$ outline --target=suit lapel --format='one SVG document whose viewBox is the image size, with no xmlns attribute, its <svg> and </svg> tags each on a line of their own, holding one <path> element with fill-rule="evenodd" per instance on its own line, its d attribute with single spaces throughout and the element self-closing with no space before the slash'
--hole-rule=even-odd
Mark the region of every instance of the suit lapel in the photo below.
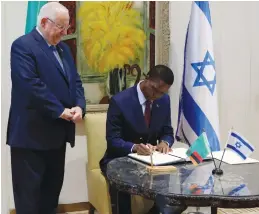
<svg viewBox="0 0 259 214">
<path fill-rule="evenodd" d="M 64 53 L 62 48 L 58 45 L 57 44 L 57 48 L 59 49 L 61 59 L 63 63 L 64 71 L 61 72 L 64 72 L 69 83 L 71 78 L 69 70 L 69 66 Z"/>
<path fill-rule="evenodd" d="M 160 115 L 162 111 L 161 110 L 162 106 L 160 106 L 160 104 L 159 100 L 155 100 L 152 105 L 151 119 L 150 126 L 150 131 L 155 130 L 155 128 L 157 125 L 161 115 Z"/>
<path fill-rule="evenodd" d="M 36 29 L 35 28 L 32 32 L 33 35 L 36 40 L 37 40 L 40 47 L 46 54 L 49 59 L 50 59 L 52 63 L 54 63 L 56 67 L 57 67 L 59 71 L 66 81 L 68 84 L 68 80 L 64 73 L 64 72 L 58 61 L 55 56 L 52 50 L 48 45 L 42 36 L 38 33 Z"/>
</svg>

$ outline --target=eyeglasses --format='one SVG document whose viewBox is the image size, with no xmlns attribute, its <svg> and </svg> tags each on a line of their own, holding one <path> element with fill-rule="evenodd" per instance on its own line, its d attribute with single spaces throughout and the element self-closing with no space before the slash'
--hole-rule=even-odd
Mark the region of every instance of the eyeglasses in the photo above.
<svg viewBox="0 0 259 214">
<path fill-rule="evenodd" d="M 67 31 L 70 27 L 70 25 L 66 26 L 68 27 L 62 26 L 60 25 L 55 22 L 49 18 L 47 18 L 48 20 L 54 24 L 55 24 L 56 27 L 61 31 L 66 30 Z"/>
</svg>

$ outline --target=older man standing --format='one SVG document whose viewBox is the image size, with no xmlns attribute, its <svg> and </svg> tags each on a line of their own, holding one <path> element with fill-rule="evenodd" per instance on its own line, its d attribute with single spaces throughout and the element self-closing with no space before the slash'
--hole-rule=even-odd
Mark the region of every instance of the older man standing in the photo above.
<svg viewBox="0 0 259 214">
<path fill-rule="evenodd" d="M 82 83 L 76 69 L 72 56 L 68 47 L 61 40 L 63 36 L 67 34 L 67 30 L 69 27 L 69 12 L 64 6 L 56 2 L 51 2 L 44 5 L 41 9 L 38 18 L 38 23 L 36 29 L 33 29 L 29 34 L 22 36 L 13 42 L 11 50 L 11 68 L 12 90 L 10 111 L 7 134 L 7 143 L 11 148 L 11 156 L 13 187 L 15 206 L 17 214 L 55 214 L 61 189 L 63 184 L 66 143 L 69 142 L 73 148 L 75 141 L 75 123 L 79 122 L 84 114 L 86 105 Z"/>
</svg>

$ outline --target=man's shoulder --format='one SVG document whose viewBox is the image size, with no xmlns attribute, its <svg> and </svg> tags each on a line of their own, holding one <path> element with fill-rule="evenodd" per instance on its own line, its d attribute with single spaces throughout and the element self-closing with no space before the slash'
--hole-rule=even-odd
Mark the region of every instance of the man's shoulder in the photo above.
<svg viewBox="0 0 259 214">
<path fill-rule="evenodd" d="M 165 94 L 156 101 L 162 103 L 170 104 L 170 96 L 167 94 Z"/>
<path fill-rule="evenodd" d="M 27 34 L 21 36 L 17 38 L 13 41 L 12 46 L 15 45 L 21 45 L 25 46 L 29 45 L 27 46 L 33 45 L 32 42 L 32 38 L 33 38 L 31 34 L 31 33 Z"/>
<path fill-rule="evenodd" d="M 128 109 L 131 109 L 135 102 L 134 101 L 134 96 L 136 96 L 134 92 L 137 89 L 134 86 L 129 88 L 128 88 L 120 92 L 113 96 L 112 97 L 110 103 L 109 110 L 111 107 L 111 109 L 116 106 L 116 109 L 120 109 L 121 113 L 122 112 L 128 111 Z"/>
<path fill-rule="evenodd" d="M 130 87 L 120 92 L 113 96 L 113 99 L 117 102 L 123 102 L 127 100 L 133 96 L 134 94 L 135 89 L 136 91 L 136 86 L 132 86 L 134 87 Z"/>
</svg>

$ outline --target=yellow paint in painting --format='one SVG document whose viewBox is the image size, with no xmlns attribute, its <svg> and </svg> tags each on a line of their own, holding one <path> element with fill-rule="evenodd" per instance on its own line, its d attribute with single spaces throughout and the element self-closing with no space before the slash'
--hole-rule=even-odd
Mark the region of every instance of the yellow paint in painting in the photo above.
<svg viewBox="0 0 259 214">
<path fill-rule="evenodd" d="M 130 64 L 143 56 L 144 44 L 146 37 L 142 27 L 142 21 L 140 12 L 136 9 L 132 7 L 133 2 L 121 1 L 114 1 L 110 2 L 84 2 L 80 7 L 79 14 L 79 18 L 81 22 L 81 37 L 83 42 L 84 52 L 89 67 L 97 72 L 109 72 L 115 68 L 123 68 L 124 64 Z"/>
</svg>

